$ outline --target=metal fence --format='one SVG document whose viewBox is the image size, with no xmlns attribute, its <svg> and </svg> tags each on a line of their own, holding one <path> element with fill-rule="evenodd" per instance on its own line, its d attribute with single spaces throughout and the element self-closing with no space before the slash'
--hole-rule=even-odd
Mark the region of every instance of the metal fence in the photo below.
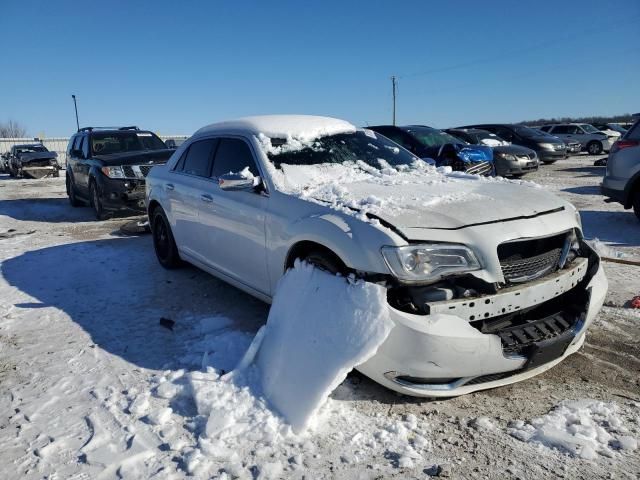
<svg viewBox="0 0 640 480">
<path fill-rule="evenodd" d="M 50 151 L 56 152 L 58 155 L 58 162 L 63 168 L 66 167 L 66 152 L 68 143 L 70 137 L 52 137 L 43 139 L 35 138 L 0 138 L 0 155 L 10 151 L 13 146 L 15 145 L 40 142 Z M 189 137 L 185 135 L 169 135 L 167 136 L 159 136 L 163 141 L 174 140 L 178 145 Z"/>
</svg>

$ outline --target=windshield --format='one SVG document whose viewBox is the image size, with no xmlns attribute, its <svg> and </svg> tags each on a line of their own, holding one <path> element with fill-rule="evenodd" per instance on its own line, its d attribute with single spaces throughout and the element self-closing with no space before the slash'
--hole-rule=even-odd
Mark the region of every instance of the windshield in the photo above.
<svg viewBox="0 0 640 480">
<path fill-rule="evenodd" d="M 122 131 L 120 132 L 94 132 L 91 137 L 93 142 L 91 146 L 93 154 L 101 155 L 148 150 L 166 149 L 167 147 L 161 139 L 151 132 L 129 131 Z"/>
<path fill-rule="evenodd" d="M 464 145 L 465 142 L 449 134 L 433 128 L 425 127 L 411 127 L 403 129 L 412 135 L 423 145 L 427 147 L 438 147 L 447 144 L 455 144 Z"/>
<path fill-rule="evenodd" d="M 628 130 L 616 124 L 609 124 L 608 127 L 613 130 L 622 134 L 626 133 L 627 131 Z"/>
<path fill-rule="evenodd" d="M 305 165 L 338 164 L 361 161 L 374 168 L 381 169 L 388 166 L 411 165 L 417 158 L 403 148 L 370 130 L 359 130 L 352 133 L 344 133 L 318 138 L 302 149 L 288 150 L 285 139 L 271 138 L 272 149 L 267 156 L 278 169 L 282 165 Z"/>
<path fill-rule="evenodd" d="M 26 146 L 18 147 L 16 148 L 17 152 L 15 153 L 20 153 L 41 152 L 47 152 L 48 150 L 43 146 L 37 145 L 33 145 L 35 146 Z"/>
<path fill-rule="evenodd" d="M 531 128 L 524 126 L 514 126 L 514 130 L 515 130 L 517 134 L 523 137 L 536 137 L 544 136 L 549 135 L 541 131 Z"/>
<path fill-rule="evenodd" d="M 590 133 L 597 133 L 600 131 L 597 129 L 589 124 L 581 124 L 580 126 L 585 132 Z"/>
</svg>

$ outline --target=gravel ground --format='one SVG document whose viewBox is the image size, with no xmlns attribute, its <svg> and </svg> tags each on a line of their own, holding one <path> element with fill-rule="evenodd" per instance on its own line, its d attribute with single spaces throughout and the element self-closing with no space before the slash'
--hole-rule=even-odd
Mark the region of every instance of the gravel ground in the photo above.
<svg viewBox="0 0 640 480">
<path fill-rule="evenodd" d="M 234 319 L 237 329 L 253 333 L 265 320 L 269 307 L 193 268 L 167 273 L 156 265 L 149 236 L 122 239 L 121 226 L 132 219 L 124 217 L 95 223 L 88 208 L 72 209 L 66 201 L 63 179 L 15 180 L 0 175 L 0 405 L 0 459 L 3 465 L 3 478 L 183 478 L 186 460 L 172 441 L 163 442 L 162 435 L 192 441 L 189 431 L 192 412 L 174 406 L 173 433 L 156 429 L 132 415 L 130 403 L 159 373 L 176 368 L 172 361 L 183 353 L 186 343 L 158 325 L 158 317 L 196 318 L 217 313 Z M 430 476 L 461 478 L 640 478 L 640 459 L 636 452 L 586 460 L 531 443 L 525 443 L 506 433 L 511 421 L 540 417 L 564 400 L 589 399 L 615 403 L 630 435 L 640 439 L 640 315 L 626 306 L 633 296 L 640 294 L 639 268 L 604 262 L 610 285 L 605 307 L 589 333 L 583 349 L 546 373 L 518 384 L 446 400 L 431 401 L 400 396 L 353 372 L 333 394 L 331 404 L 348 413 L 311 435 L 316 453 L 307 456 L 302 468 L 286 468 L 282 477 L 307 478 L 424 478 Z M 580 209 L 586 237 L 600 239 L 610 247 L 640 259 L 640 223 L 631 212 L 604 202 L 597 189 L 604 167 L 593 167 L 595 158 L 583 155 L 548 165 L 526 177 L 570 200 Z M 413 414 L 424 427 L 429 445 L 414 465 L 402 466 L 392 448 L 372 449 L 356 460 L 343 452 L 341 431 L 372 433 L 383 423 L 411 419 Z M 100 278 L 106 271 L 111 285 L 130 284 L 130 295 L 113 295 Z M 51 288 L 33 287 L 23 272 L 31 272 Z"/>
</svg>

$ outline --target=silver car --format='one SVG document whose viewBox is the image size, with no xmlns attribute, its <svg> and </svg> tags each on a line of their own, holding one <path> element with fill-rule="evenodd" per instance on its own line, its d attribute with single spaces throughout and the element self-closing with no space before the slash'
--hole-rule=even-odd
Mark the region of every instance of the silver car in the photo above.
<svg viewBox="0 0 640 480">
<path fill-rule="evenodd" d="M 600 155 L 603 151 L 607 152 L 610 151 L 611 145 L 618 138 L 609 137 L 606 133 L 600 131 L 591 125 L 587 124 L 570 123 L 568 124 L 563 124 L 547 125 L 540 127 L 540 130 L 557 137 L 564 141 L 571 140 L 580 142 L 582 145 L 582 149 L 592 155 Z"/>
<path fill-rule="evenodd" d="M 146 178 L 147 205 L 157 258 L 165 268 L 175 268 L 184 260 L 269 303 L 283 274 L 299 258 L 332 273 L 351 275 L 387 287 L 388 312 L 395 326 L 373 356 L 356 368 L 377 382 L 404 394 L 431 397 L 448 397 L 513 383 L 540 374 L 582 347 L 586 331 L 604 301 L 608 284 L 597 254 L 584 241 L 578 212 L 572 205 L 545 190 L 527 185 L 438 170 L 370 129 L 360 129 L 339 119 L 298 115 L 273 115 L 247 118 L 214 124 L 201 129 L 177 149 L 166 165 L 154 167 Z"/>
<path fill-rule="evenodd" d="M 636 114 L 637 121 L 622 138 L 613 145 L 607 163 L 606 172 L 601 185 L 601 192 L 612 200 L 621 203 L 625 209 L 633 208 L 636 215 L 640 220 L 640 114 Z"/>
</svg>

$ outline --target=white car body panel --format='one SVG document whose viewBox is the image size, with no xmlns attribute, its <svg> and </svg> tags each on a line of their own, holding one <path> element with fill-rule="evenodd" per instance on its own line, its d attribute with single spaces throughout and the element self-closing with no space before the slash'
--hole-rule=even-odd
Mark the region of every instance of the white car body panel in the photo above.
<svg viewBox="0 0 640 480">
<path fill-rule="evenodd" d="M 268 303 L 286 267 L 289 251 L 300 242 L 315 242 L 331 250 L 352 270 L 366 274 L 393 276 L 381 253 L 382 246 L 405 246 L 409 241 L 458 243 L 471 247 L 483 266 L 470 275 L 491 285 L 505 282 L 496 246 L 507 241 L 538 238 L 581 229 L 574 206 L 540 188 L 496 180 L 443 182 L 417 192 L 414 185 L 361 185 L 356 182 L 343 186 L 355 199 L 373 195 L 383 199 L 393 194 L 404 199 L 403 209 L 384 211 L 379 215 L 382 223 L 369 222 L 324 204 L 279 191 L 271 177 L 273 168 L 260 142 L 260 134 L 284 138 L 292 132 L 310 137 L 355 130 L 349 123 L 330 118 L 298 116 L 266 116 L 215 124 L 201 129 L 177 149 L 166 165 L 153 168 L 147 179 L 147 207 L 159 205 L 164 209 L 182 258 Z M 390 372 L 418 377 L 471 378 L 521 369 L 527 359 L 505 357 L 498 335 L 482 333 L 470 324 L 469 315 L 453 315 L 450 311 L 463 310 L 459 298 L 428 315 L 411 314 L 390 307 L 396 327 L 375 355 L 358 369 L 380 383 L 403 393 L 425 396 L 453 395 L 513 382 L 545 370 L 562 359 L 495 381 L 465 386 L 463 379 L 446 389 L 402 384 Z M 250 145 L 265 189 L 261 192 L 221 190 L 215 180 L 192 177 L 171 171 L 183 153 L 194 140 L 228 136 L 243 139 Z M 501 308 L 519 295 L 523 305 L 532 305 L 561 294 L 574 281 L 564 279 L 560 290 L 555 281 L 521 286 L 503 294 L 481 298 Z M 606 279 L 600 266 L 590 280 L 591 295 L 585 319 L 565 357 L 576 350 L 584 339 L 584 331 L 601 306 L 606 290 Z M 208 195 L 212 201 L 202 201 L 201 195 Z M 432 196 L 432 204 L 423 195 Z M 435 201 L 447 197 L 446 203 Z M 582 264 L 580 275 L 586 275 Z"/>
</svg>

